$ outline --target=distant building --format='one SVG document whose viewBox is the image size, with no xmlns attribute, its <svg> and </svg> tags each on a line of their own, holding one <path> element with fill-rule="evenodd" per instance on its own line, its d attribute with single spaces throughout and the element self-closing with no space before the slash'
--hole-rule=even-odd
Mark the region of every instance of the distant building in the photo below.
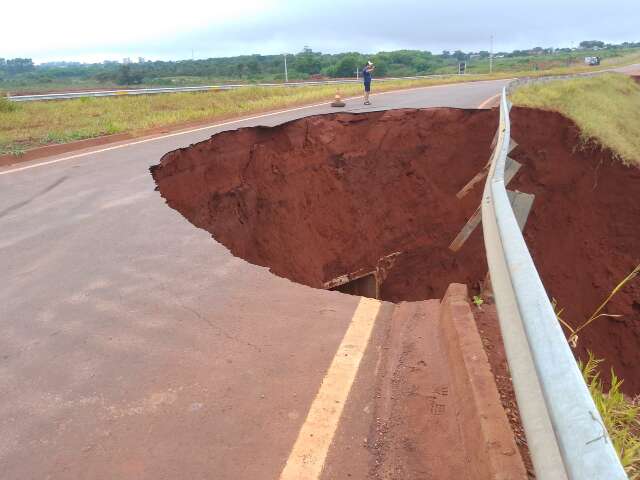
<svg viewBox="0 0 640 480">
<path fill-rule="evenodd" d="M 131 62 L 131 61 L 130 57 L 125 57 L 127 58 L 123 58 L 122 63 L 125 64 L 130 64 Z"/>
<path fill-rule="evenodd" d="M 143 57 L 138 57 L 138 63 L 145 63 L 145 58 Z"/>
</svg>

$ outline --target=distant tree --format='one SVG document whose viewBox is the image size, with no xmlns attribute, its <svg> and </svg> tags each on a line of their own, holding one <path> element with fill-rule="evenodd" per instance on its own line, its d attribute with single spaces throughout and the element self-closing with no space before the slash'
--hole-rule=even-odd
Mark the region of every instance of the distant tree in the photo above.
<svg viewBox="0 0 640 480">
<path fill-rule="evenodd" d="M 351 77 L 355 75 L 355 71 L 360 68 L 358 55 L 349 54 L 344 56 L 339 60 L 335 66 L 335 76 L 340 77 Z"/>
<path fill-rule="evenodd" d="M 454 57 L 459 61 L 463 61 L 467 59 L 468 57 L 469 56 L 465 53 L 459 50 L 456 50 L 453 54 Z"/>
<path fill-rule="evenodd" d="M 389 75 L 389 67 L 386 61 L 384 60 L 377 60 L 374 56 L 373 61 L 374 65 L 375 63 L 375 75 L 381 77 Z"/>
<path fill-rule="evenodd" d="M 605 45 L 603 41 L 593 40 L 589 40 L 591 41 L 581 41 L 579 45 L 582 48 L 587 49 L 591 49 L 595 47 L 599 48 L 603 48 Z"/>
<path fill-rule="evenodd" d="M 16 58 L 12 59 L 5 59 L 4 63 L 0 64 L 0 68 L 4 70 L 9 74 L 18 74 L 28 72 L 34 70 L 35 67 L 33 63 L 32 59 L 26 58 Z"/>
<path fill-rule="evenodd" d="M 113 75 L 109 72 L 105 71 L 102 71 L 94 75 L 95 81 L 96 80 L 101 83 L 105 83 L 113 79 Z"/>
<path fill-rule="evenodd" d="M 413 62 L 413 66 L 415 71 L 415 73 L 420 73 L 420 74 L 429 72 L 428 71 L 430 66 L 429 62 L 425 59 L 418 58 Z"/>
<path fill-rule="evenodd" d="M 86 64 L 75 62 L 49 62 L 45 64 L 34 65 L 31 59 L 0 59 L 0 83 L 11 82 L 26 88 L 43 83 L 54 82 L 71 86 L 73 81 L 91 79 L 128 85 L 143 83 L 158 85 L 182 85 L 188 83 L 222 82 L 246 79 L 261 81 L 274 81 L 283 78 L 283 55 L 244 55 L 242 56 L 174 61 L 154 61 L 126 66 L 116 62 L 107 61 L 93 64 Z M 337 54 L 321 54 L 306 46 L 298 53 L 287 57 L 289 79 L 305 79 L 312 75 L 320 74 L 332 77 L 355 77 L 355 70 L 361 70 L 368 59 L 376 64 L 376 77 L 425 74 L 450 69 L 456 62 L 468 60 L 469 54 L 459 50 L 455 51 L 443 50 L 441 55 L 433 55 L 427 51 L 413 50 L 397 50 L 364 55 L 356 52 L 348 52 Z M 516 50 L 512 52 L 503 52 L 496 54 L 513 58 L 510 63 L 526 69 L 533 56 L 552 52 L 549 48 L 538 47 L 532 50 Z M 581 42 L 581 47 L 623 49 L 640 47 L 640 42 L 626 42 L 616 45 L 609 45 L 598 40 Z M 576 57 L 566 48 L 553 51 L 567 57 Z M 488 52 L 482 50 L 476 54 L 485 59 Z"/>
<path fill-rule="evenodd" d="M 301 53 L 296 54 L 294 58 L 293 67 L 299 72 L 309 75 L 318 74 L 322 68 L 321 53 L 313 52 L 311 48 L 306 45 Z"/>
<path fill-rule="evenodd" d="M 115 79 L 116 83 L 120 85 L 131 85 L 138 84 L 142 83 L 143 77 L 141 73 L 137 72 L 133 72 L 131 67 L 128 63 L 120 66 L 117 75 Z"/>
<path fill-rule="evenodd" d="M 246 65 L 247 65 L 247 69 L 250 76 L 255 76 L 259 74 L 260 69 L 258 61 L 259 60 L 254 57 L 249 60 Z"/>
</svg>

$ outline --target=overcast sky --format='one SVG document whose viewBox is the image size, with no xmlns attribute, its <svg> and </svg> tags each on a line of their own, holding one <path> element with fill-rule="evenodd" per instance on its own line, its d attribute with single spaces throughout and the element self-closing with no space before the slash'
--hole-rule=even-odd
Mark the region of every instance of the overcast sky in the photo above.
<svg viewBox="0 0 640 480">
<path fill-rule="evenodd" d="M 137 0 L 114 0 L 92 3 L 85 0 L 23 0 L 3 3 L 1 13 L 3 20 L 0 30 L 0 58 L 29 57 L 38 63 L 51 60 L 84 61 L 120 60 L 124 57 L 173 60 L 189 58 L 205 58 L 257 53 L 261 54 L 296 53 L 308 44 L 314 51 L 330 53 L 353 51 L 367 53 L 404 48 L 429 50 L 437 54 L 443 50 L 489 50 L 490 36 L 495 35 L 495 51 L 527 48 L 536 46 L 549 47 L 576 46 L 581 40 L 596 39 L 608 42 L 640 41 L 640 0 L 582 0 L 484 0 L 454 0 L 442 1 L 412 0 L 319 0 L 314 2 L 299 0 L 179 0 L 166 7 L 159 1 Z"/>
</svg>

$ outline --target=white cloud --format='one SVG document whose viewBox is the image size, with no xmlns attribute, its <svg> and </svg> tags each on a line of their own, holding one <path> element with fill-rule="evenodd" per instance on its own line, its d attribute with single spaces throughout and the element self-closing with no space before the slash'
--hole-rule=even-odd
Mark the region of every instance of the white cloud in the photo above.
<svg viewBox="0 0 640 480">
<path fill-rule="evenodd" d="M 11 21 L 4 21 L 0 33 L 0 57 L 24 56 L 31 57 L 67 57 L 66 52 L 93 52 L 91 56 L 104 55 L 104 58 L 136 54 L 136 50 L 205 28 L 213 29 L 236 23 L 240 23 L 264 15 L 273 8 L 275 0 L 251 0 L 185 0 L 164 4 L 147 0 L 112 0 L 92 3 L 80 0 L 47 1 L 41 0 L 25 0 L 3 4 L 1 17 L 15 19 Z"/>
<path fill-rule="evenodd" d="M 639 41 L 640 10 L 636 0 L 613 0 L 604 9 L 600 0 L 486 0 L 458 0 L 454 2 L 427 2 L 423 0 L 255 0 L 183 0 L 167 6 L 147 0 L 118 0 L 92 5 L 80 0 L 23 0 L 2 6 L 2 17 L 15 19 L 4 23 L 0 31 L 0 57 L 30 57 L 37 61 L 58 59 L 88 61 L 142 56 L 152 59 L 187 59 L 194 48 L 196 58 L 258 53 L 265 54 L 300 51 L 304 45 L 329 53 L 357 50 L 364 53 L 401 48 L 425 49 L 438 52 L 444 49 L 480 50 L 489 48 L 489 35 L 494 34 L 496 51 L 537 46 L 567 46 L 585 39 L 598 39 L 610 42 Z"/>
</svg>

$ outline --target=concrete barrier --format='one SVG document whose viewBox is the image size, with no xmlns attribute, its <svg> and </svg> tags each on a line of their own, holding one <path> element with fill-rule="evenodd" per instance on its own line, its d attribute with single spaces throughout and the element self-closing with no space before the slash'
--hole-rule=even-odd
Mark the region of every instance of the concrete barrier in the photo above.
<svg viewBox="0 0 640 480">
<path fill-rule="evenodd" d="M 466 426 L 463 430 L 466 450 L 470 456 L 470 463 L 477 466 L 477 479 L 507 480 L 528 479 L 527 474 L 499 397 L 498 391 L 475 322 L 468 299 L 467 286 L 460 284 L 450 284 L 441 302 L 440 317 L 440 327 L 449 362 L 452 380 L 455 389 L 464 401 L 459 402 L 459 423 Z"/>
</svg>

